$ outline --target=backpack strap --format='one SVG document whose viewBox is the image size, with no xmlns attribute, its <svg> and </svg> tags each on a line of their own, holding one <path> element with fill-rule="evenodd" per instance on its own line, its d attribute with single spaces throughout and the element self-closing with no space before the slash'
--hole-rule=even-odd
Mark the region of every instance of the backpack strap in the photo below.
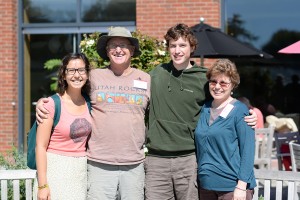
<svg viewBox="0 0 300 200">
<path fill-rule="evenodd" d="M 27 154 L 27 166 L 31 169 L 36 169 L 36 156 L 35 152 L 36 142 L 37 124 L 36 120 L 27 135 L 27 147 L 28 145 Z M 61 112 L 61 104 L 60 97 L 56 94 L 55 94 L 50 97 L 54 100 L 55 107 L 54 114 L 54 120 L 51 132 L 51 136 L 52 135 L 54 128 L 58 123 L 60 118 Z"/>
<path fill-rule="evenodd" d="M 61 105 L 60 96 L 59 98 L 58 94 L 55 94 L 50 97 L 54 100 L 55 105 L 54 120 L 52 130 L 52 133 L 54 129 L 58 123 L 60 118 L 61 112 Z"/>
<path fill-rule="evenodd" d="M 92 107 L 91 106 L 91 100 L 89 96 L 87 94 L 83 93 L 82 94 L 82 95 L 84 98 L 87 104 L 90 114 L 91 114 Z"/>
</svg>

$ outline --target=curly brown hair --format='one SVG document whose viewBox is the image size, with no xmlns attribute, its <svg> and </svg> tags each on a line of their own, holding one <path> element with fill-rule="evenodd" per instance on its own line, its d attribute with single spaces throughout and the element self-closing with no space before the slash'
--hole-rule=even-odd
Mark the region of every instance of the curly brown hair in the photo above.
<svg viewBox="0 0 300 200">
<path fill-rule="evenodd" d="M 57 92 L 61 95 L 63 95 L 66 90 L 68 86 L 68 85 L 65 79 L 66 75 L 66 70 L 67 66 L 71 60 L 80 59 L 85 63 L 86 72 L 88 77 L 89 77 L 89 75 L 91 68 L 89 61 L 85 55 L 86 54 L 80 53 L 69 53 L 62 59 L 62 63 L 58 71 L 58 83 Z M 91 89 L 91 85 L 89 80 L 88 78 L 84 86 L 82 87 L 81 92 L 86 94 L 89 95 Z"/>
<path fill-rule="evenodd" d="M 235 64 L 228 59 L 218 59 L 218 60 L 213 63 L 213 64 L 208 70 L 206 74 L 207 79 L 210 80 L 211 77 L 214 76 L 218 75 L 223 74 L 229 77 L 234 89 L 237 88 L 240 82 L 240 77 L 236 67 Z"/>
<path fill-rule="evenodd" d="M 167 47 L 169 47 L 169 44 L 170 40 L 174 40 L 176 41 L 181 37 L 187 40 L 189 43 L 191 47 L 191 48 L 195 50 L 198 42 L 191 29 L 186 24 L 180 23 L 176 25 L 168 29 L 168 30 L 165 36 L 163 37 L 165 38 Z"/>
</svg>

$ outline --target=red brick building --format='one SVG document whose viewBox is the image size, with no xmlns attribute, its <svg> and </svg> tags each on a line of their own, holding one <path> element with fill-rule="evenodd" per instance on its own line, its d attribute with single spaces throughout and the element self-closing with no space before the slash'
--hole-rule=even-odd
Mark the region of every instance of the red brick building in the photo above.
<svg viewBox="0 0 300 200">
<path fill-rule="evenodd" d="M 33 56 L 46 48 L 39 43 L 33 43 L 33 41 L 42 41 L 44 36 L 54 37 L 54 34 L 59 34 L 60 38 L 64 34 L 74 34 L 69 38 L 78 43 L 78 36 L 84 32 L 78 23 L 70 24 L 62 29 L 60 24 L 55 27 L 44 25 L 48 22 L 47 16 L 38 21 L 45 24 L 31 24 L 30 22 L 37 18 L 31 17 L 30 8 L 35 2 L 44 3 L 46 1 L 14 0 L 9 0 L 0 2 L 0 98 L 0 152 L 10 149 L 12 145 L 18 146 L 21 150 L 26 143 L 26 133 L 29 129 L 31 125 L 31 117 L 33 108 L 31 104 L 34 93 L 41 98 L 42 94 L 33 91 L 40 82 L 31 81 L 38 76 L 43 80 L 47 78 L 36 74 L 33 67 L 36 63 Z M 98 23 L 96 22 L 90 23 L 90 28 L 86 28 L 86 32 L 97 30 L 96 28 L 102 27 L 101 31 L 112 25 L 117 25 L 126 26 L 132 29 L 139 29 L 142 33 L 162 39 L 166 31 L 169 27 L 181 22 L 191 26 L 199 23 L 200 17 L 204 17 L 206 22 L 214 26 L 219 27 L 221 23 L 221 0 L 166 0 L 162 1 L 156 0 L 126 0 L 135 6 L 136 15 L 134 20 L 127 20 L 128 23 L 120 22 L 119 24 L 115 22 Z M 48 44 L 50 50 L 56 50 L 54 44 L 59 45 L 64 41 L 60 40 L 57 44 L 53 38 Z M 37 57 L 41 58 L 41 62 L 45 62 L 48 58 L 42 59 L 44 54 L 38 54 Z M 127 3 L 124 1 L 116 0 L 112 3 Z M 64 0 L 59 1 L 50 1 L 45 3 L 60 2 L 64 2 Z M 58 5 L 60 10 L 65 7 Z M 85 5 L 85 0 L 80 2 Z M 56 16 L 55 12 L 51 17 Z M 33 50 L 36 46 L 37 50 Z"/>
<path fill-rule="evenodd" d="M 136 0 L 136 21 L 137 29 L 141 30 L 144 33 L 153 36 L 158 37 L 162 39 L 168 28 L 178 23 L 184 23 L 190 26 L 192 26 L 200 22 L 200 17 L 204 18 L 206 22 L 213 26 L 220 27 L 221 11 L 221 4 L 219 0 L 167 0 L 163 1 L 155 0 Z"/>
<path fill-rule="evenodd" d="M 18 74 L 18 31 L 17 4 L 17 0 L 12 0 L 8 1 L 1 1 L 0 6 L 0 72 L 0 138 L 0 152 L 10 148 L 12 143 L 17 144 L 18 140 Z"/>
</svg>

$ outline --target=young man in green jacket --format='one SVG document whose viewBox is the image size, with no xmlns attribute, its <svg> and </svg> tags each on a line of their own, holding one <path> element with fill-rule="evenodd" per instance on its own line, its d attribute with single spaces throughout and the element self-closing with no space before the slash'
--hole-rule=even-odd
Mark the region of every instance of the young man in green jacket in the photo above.
<svg viewBox="0 0 300 200">
<path fill-rule="evenodd" d="M 151 71 L 151 90 L 149 122 L 146 144 L 148 151 L 148 155 L 145 161 L 145 171 L 146 175 L 145 182 L 145 200 L 151 200 L 171 199 L 182 200 L 198 200 L 197 177 L 197 165 L 195 153 L 194 133 L 201 108 L 209 93 L 207 89 L 206 68 L 199 67 L 190 61 L 190 57 L 197 45 L 197 41 L 190 28 L 184 24 L 177 24 L 169 29 L 165 37 L 167 43 L 167 47 L 172 60 L 170 63 L 161 64 Z M 246 120 L 251 125 L 256 124 L 256 117 L 255 115 Z"/>
</svg>

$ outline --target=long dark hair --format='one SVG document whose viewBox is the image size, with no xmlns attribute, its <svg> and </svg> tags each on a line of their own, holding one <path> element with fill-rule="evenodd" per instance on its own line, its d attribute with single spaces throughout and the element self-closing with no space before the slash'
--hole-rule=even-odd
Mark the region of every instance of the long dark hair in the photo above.
<svg viewBox="0 0 300 200">
<path fill-rule="evenodd" d="M 66 70 L 67 66 L 71 60 L 80 59 L 85 63 L 86 72 L 88 77 L 89 77 L 89 75 L 91 68 L 90 64 L 85 54 L 81 53 L 68 53 L 62 60 L 62 64 L 59 69 L 58 74 L 58 83 L 57 92 L 61 95 L 63 95 L 66 90 L 68 86 L 68 85 L 65 79 L 66 75 Z M 90 82 L 89 78 L 88 78 L 84 86 L 82 87 L 81 92 L 86 94 L 89 95 L 91 88 Z"/>
</svg>

